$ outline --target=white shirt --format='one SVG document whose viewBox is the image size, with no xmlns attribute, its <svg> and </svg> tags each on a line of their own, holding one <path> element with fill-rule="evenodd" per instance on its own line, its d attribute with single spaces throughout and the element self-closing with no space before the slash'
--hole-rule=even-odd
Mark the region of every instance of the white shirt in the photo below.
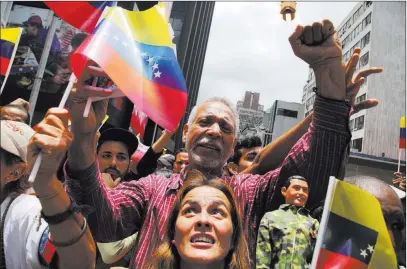
<svg viewBox="0 0 407 269">
<path fill-rule="evenodd" d="M 6 261 L 6 267 L 9 269 L 42 269 L 47 267 L 42 266 L 39 260 L 39 246 L 41 238 L 48 225 L 44 220 L 41 220 L 41 225 L 39 225 L 41 206 L 39 201 L 35 196 L 24 194 L 22 194 L 14 200 L 9 209 L 6 216 L 4 226 L 4 249 Z M 1 205 L 1 218 L 10 200 L 10 196 L 5 199 Z"/>
</svg>

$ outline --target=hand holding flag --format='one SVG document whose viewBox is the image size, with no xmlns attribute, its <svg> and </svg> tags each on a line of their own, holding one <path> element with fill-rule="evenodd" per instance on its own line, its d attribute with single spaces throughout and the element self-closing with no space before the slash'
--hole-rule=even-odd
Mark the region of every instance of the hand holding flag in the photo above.
<svg viewBox="0 0 407 269">
<path fill-rule="evenodd" d="M 185 82 L 173 50 L 167 23 L 155 7 L 142 12 L 136 12 L 128 11 L 118 7 L 112 7 L 103 16 L 92 35 L 85 40 L 71 58 L 71 65 L 75 74 L 80 74 L 86 61 L 90 59 L 100 66 L 126 96 L 142 111 L 149 117 L 164 128 L 173 132 L 183 115 L 186 107 L 187 95 Z"/>
</svg>

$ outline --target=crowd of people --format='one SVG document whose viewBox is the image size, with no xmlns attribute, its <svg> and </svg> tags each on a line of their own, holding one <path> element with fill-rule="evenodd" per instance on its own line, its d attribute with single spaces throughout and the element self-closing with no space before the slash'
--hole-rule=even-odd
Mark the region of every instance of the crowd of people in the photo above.
<svg viewBox="0 0 407 269">
<path fill-rule="evenodd" d="M 108 100 L 93 102 L 88 118 L 82 117 L 88 96 L 108 96 L 112 91 L 106 90 L 100 91 L 83 83 L 76 84 L 69 98 L 69 112 L 65 109 L 51 108 L 41 122 L 33 129 L 27 124 L 29 104 L 22 99 L 1 108 L 1 257 L 4 268 L 143 268 L 166 269 L 209 268 L 213 269 L 280 268 L 308 268 L 311 262 L 330 175 L 346 181 L 369 192 L 379 200 L 400 268 L 405 267 L 405 213 L 401 200 L 390 186 L 379 179 L 367 176 L 345 177 L 351 134 L 349 128 L 349 115 L 363 109 L 369 109 L 377 104 L 377 100 L 368 100 L 355 104 L 355 97 L 367 76 L 381 71 L 376 67 L 354 74 L 361 50 L 356 48 L 348 63 L 342 63 L 342 50 L 333 25 L 328 19 L 308 26 L 297 26 L 289 39 L 294 54 L 313 68 L 316 78 L 314 111 L 296 126 L 277 140 L 263 148 L 259 137 L 238 138 L 239 118 L 233 105 L 225 98 L 213 97 L 195 106 L 190 113 L 187 124 L 182 126 L 185 149 L 180 149 L 172 155 L 162 153 L 173 133 L 167 131 L 149 148 L 140 161 L 131 160 L 139 144 L 137 137 L 127 130 L 114 128 L 98 133 L 99 128 L 106 113 Z M 35 182 L 30 185 L 27 179 L 33 164 L 40 151 L 43 157 Z M 88 67 L 79 81 L 85 81 L 91 75 L 100 76 L 104 73 L 96 67 Z M 68 113 L 72 123 L 68 127 Z"/>
</svg>

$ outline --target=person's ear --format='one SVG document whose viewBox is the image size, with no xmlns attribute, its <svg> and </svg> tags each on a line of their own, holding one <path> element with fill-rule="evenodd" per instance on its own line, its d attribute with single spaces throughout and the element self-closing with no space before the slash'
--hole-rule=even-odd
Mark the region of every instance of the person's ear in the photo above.
<svg viewBox="0 0 407 269">
<path fill-rule="evenodd" d="M 286 197 L 286 193 L 287 191 L 286 187 L 282 187 L 281 190 L 281 192 L 284 198 Z"/>
<path fill-rule="evenodd" d="M 240 172 L 238 172 L 238 167 L 235 163 L 231 162 L 230 161 L 227 165 L 227 168 L 232 175 L 236 175 Z"/>
<path fill-rule="evenodd" d="M 19 163 L 14 164 L 13 168 L 14 168 L 12 173 L 6 178 L 7 182 L 5 183 L 9 183 L 15 181 L 19 179 L 26 173 L 27 167 L 26 163 L 21 162 L 17 162 Z"/>
<path fill-rule="evenodd" d="M 187 140 L 187 135 L 189 127 L 188 124 L 185 124 L 183 128 L 183 132 L 182 141 L 185 145 Z"/>
</svg>

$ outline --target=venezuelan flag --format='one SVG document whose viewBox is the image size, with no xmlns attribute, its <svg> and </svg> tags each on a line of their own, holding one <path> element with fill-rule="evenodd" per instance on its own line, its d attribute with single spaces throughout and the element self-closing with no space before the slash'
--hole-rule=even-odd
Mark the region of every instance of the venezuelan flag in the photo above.
<svg viewBox="0 0 407 269">
<path fill-rule="evenodd" d="M 399 148 L 402 149 L 406 149 L 406 119 L 405 117 L 401 117 L 400 120 L 400 137 Z"/>
<path fill-rule="evenodd" d="M 107 74 L 124 94 L 142 111 L 157 124 L 170 131 L 175 130 L 185 111 L 187 100 L 187 93 L 186 84 L 173 49 L 167 21 L 159 12 L 158 8 L 155 6 L 145 11 L 139 12 L 130 11 L 117 7 L 110 8 L 104 15 L 94 31 L 81 45 L 71 57 L 71 67 L 78 78 L 88 60 L 96 62 Z"/>
<path fill-rule="evenodd" d="M 44 3 L 56 14 L 63 20 L 78 29 L 87 33 L 92 33 L 98 21 L 102 14 L 105 7 L 117 6 L 117 2 L 113 1 L 51 1 L 45 1 Z"/>
<path fill-rule="evenodd" d="M 335 180 L 334 185 L 332 198 L 326 202 L 329 207 L 326 224 L 324 222 L 324 215 L 319 232 L 319 237 L 322 236 L 322 245 L 320 249 L 316 249 L 318 257 L 315 269 L 328 269 L 332 268 L 341 269 L 360 269 L 397 268 L 397 263 L 394 251 L 379 202 L 373 195 L 349 183 L 334 179 L 330 180 Z"/>
<path fill-rule="evenodd" d="M 1 89 L 0 94 L 5 84 L 4 83 L 7 77 L 11 67 L 16 51 L 22 31 L 22 28 L 6 28 L 4 29 L 0 29 L 0 67 L 0 75 L 5 76 L 5 78 L 2 85 L 1 84 Z"/>
</svg>

